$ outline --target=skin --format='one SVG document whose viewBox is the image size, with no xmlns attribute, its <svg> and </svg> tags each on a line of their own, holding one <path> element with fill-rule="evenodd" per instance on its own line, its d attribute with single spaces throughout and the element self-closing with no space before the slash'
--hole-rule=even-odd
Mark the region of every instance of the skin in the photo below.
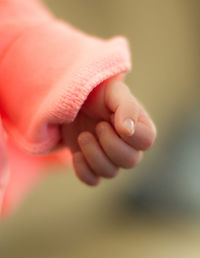
<svg viewBox="0 0 200 258">
<path fill-rule="evenodd" d="M 117 80 L 110 80 L 98 86 L 91 92 L 73 123 L 63 125 L 61 131 L 64 144 L 71 149 L 73 157 L 73 164 L 76 175 L 81 181 L 89 185 L 94 186 L 99 184 L 101 178 L 114 178 L 118 173 L 120 168 L 124 168 L 129 169 L 134 167 L 142 160 L 143 152 L 151 147 L 155 140 L 156 136 L 156 129 L 151 119 L 144 108 L 132 94 L 125 83 Z M 123 123 L 128 118 L 134 122 L 134 132 L 132 133 L 125 128 Z"/>
</svg>

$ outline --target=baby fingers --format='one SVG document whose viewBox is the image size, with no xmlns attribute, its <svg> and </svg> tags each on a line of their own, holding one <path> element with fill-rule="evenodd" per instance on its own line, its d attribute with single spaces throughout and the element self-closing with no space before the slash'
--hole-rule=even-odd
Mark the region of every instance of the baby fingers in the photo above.
<svg viewBox="0 0 200 258">
<path fill-rule="evenodd" d="M 73 163 L 75 171 L 76 174 L 79 179 L 83 182 L 87 184 L 92 186 L 93 184 L 94 186 L 97 185 L 99 182 L 99 177 L 94 174 L 91 170 L 86 161 L 82 153 L 80 152 L 75 152 L 73 156 Z"/>
<path fill-rule="evenodd" d="M 118 168 L 110 161 L 101 148 L 99 144 L 93 134 L 88 132 L 83 132 L 79 135 L 78 140 L 78 142 L 83 155 L 89 166 L 95 175 L 107 178 L 113 178 L 118 172 Z"/>
<path fill-rule="evenodd" d="M 112 127 L 108 122 L 101 122 L 97 125 L 96 130 L 96 132 L 101 145 L 104 150 L 104 151 L 111 161 L 117 166 L 124 168 L 132 168 L 140 161 L 142 157 L 142 153 L 141 152 L 136 150 L 122 140 L 117 134 Z"/>
</svg>

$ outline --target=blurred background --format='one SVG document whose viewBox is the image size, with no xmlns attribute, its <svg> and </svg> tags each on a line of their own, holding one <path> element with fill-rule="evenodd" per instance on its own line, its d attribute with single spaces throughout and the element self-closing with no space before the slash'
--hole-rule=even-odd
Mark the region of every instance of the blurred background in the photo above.
<svg viewBox="0 0 200 258">
<path fill-rule="evenodd" d="M 62 173 L 53 173 L 32 192 L 16 213 L 0 225 L 0 258 L 26 258 L 62 258 L 66 257 L 73 258 L 166 258 L 200 258 L 200 102 L 200 35 L 199 22 L 200 4 L 199 0 L 102 0 L 45 0 L 46 3 L 56 16 L 65 20 L 89 34 L 104 38 L 109 38 L 116 35 L 124 35 L 129 39 L 132 52 L 133 70 L 127 77 L 126 81 L 132 91 L 146 107 L 157 125 L 158 131 L 158 138 L 154 147 L 145 154 L 144 161 L 132 171 L 122 170 L 119 177 L 110 181 L 104 181 L 98 188 L 92 189 L 77 181 L 71 167 L 69 173 L 63 173 L 67 169 L 61 168 L 52 168 L 52 170 L 58 170 Z"/>
</svg>

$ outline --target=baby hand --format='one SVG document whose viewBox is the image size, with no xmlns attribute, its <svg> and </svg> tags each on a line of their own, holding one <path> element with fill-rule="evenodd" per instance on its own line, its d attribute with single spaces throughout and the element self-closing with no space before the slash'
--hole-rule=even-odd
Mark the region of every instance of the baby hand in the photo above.
<svg viewBox="0 0 200 258">
<path fill-rule="evenodd" d="M 63 126 L 62 131 L 62 136 L 65 144 L 71 149 L 73 156 L 73 164 L 76 174 L 80 180 L 90 185 L 97 185 L 101 177 L 108 178 L 112 178 L 116 176 L 120 168 L 132 168 L 142 159 L 142 152 L 150 148 L 155 140 L 156 134 L 156 129 L 152 121 L 142 105 L 138 101 L 131 93 L 128 87 L 122 81 L 109 81 L 95 88 L 88 97 L 76 118 L 72 124 Z"/>
</svg>

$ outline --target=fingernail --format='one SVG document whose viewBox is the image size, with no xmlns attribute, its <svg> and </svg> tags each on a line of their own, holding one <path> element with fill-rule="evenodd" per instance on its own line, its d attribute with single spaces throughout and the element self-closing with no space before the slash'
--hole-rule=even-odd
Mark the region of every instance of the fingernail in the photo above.
<svg viewBox="0 0 200 258">
<path fill-rule="evenodd" d="M 134 134 L 135 128 L 134 121 L 131 119 L 126 119 L 123 123 L 123 125 L 129 135 L 132 136 Z"/>
</svg>

